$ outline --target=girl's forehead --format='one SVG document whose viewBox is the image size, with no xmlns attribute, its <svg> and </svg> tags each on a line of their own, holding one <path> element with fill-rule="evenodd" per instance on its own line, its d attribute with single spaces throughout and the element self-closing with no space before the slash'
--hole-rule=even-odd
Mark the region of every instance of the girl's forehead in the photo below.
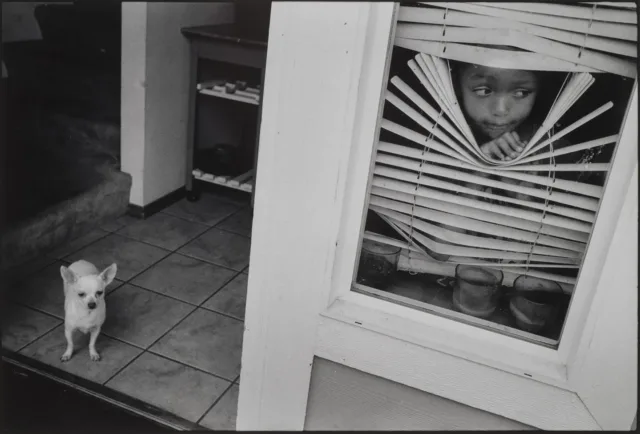
<svg viewBox="0 0 640 434">
<path fill-rule="evenodd" d="M 509 69 L 497 68 L 480 65 L 470 65 L 464 69 L 461 79 L 465 81 L 478 80 L 489 80 L 505 84 L 512 83 L 528 82 L 533 84 L 537 82 L 537 75 L 532 71 L 527 70 Z"/>
</svg>

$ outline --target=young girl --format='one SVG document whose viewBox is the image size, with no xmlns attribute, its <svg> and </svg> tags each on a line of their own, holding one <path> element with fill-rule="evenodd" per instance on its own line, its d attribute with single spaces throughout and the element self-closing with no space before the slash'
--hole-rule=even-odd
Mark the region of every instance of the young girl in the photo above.
<svg viewBox="0 0 640 434">
<path fill-rule="evenodd" d="M 506 161 L 516 158 L 524 149 L 528 141 L 536 131 L 539 118 L 536 104 L 539 100 L 541 85 L 545 77 L 535 71 L 494 68 L 480 65 L 458 62 L 451 62 L 453 84 L 463 113 L 483 153 L 490 158 Z M 503 193 L 510 197 L 525 201 L 535 200 L 530 196 L 504 189 Z M 510 184 L 517 184 L 524 187 L 536 187 L 532 184 L 503 177 L 496 177 L 499 181 Z M 491 188 L 480 184 L 465 182 L 463 186 L 479 191 L 493 192 Z M 437 225 L 455 232 L 479 235 L 462 229 L 442 224 Z M 446 261 L 450 256 L 428 251 L 435 259 Z M 476 200 L 489 200 L 480 197 L 464 193 L 460 196 Z M 472 173 L 483 178 L 491 178 L 494 176 L 481 172 Z M 441 243 L 450 244 L 441 239 Z"/>
<path fill-rule="evenodd" d="M 454 85 L 461 108 L 483 153 L 490 158 L 506 161 L 516 158 L 524 149 L 526 145 L 536 131 L 541 120 L 541 106 L 545 108 L 549 94 L 542 96 L 541 92 L 544 83 L 548 81 L 546 76 L 536 71 L 495 68 L 480 65 L 456 62 L 453 69 Z M 526 182 L 520 182 L 504 177 L 499 177 L 501 182 L 529 187 L 535 186 Z M 529 196 L 505 190 L 508 196 L 522 200 L 534 200 Z M 488 190 L 485 186 L 469 183 L 465 186 L 478 190 Z M 487 178 L 491 176 L 479 171 L 476 175 Z"/>
</svg>

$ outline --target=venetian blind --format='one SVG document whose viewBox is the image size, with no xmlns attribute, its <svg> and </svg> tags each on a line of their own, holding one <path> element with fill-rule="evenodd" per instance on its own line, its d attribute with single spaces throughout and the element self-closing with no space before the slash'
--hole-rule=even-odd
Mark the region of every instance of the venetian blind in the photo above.
<svg viewBox="0 0 640 434">
<path fill-rule="evenodd" d="M 383 118 L 380 127 L 402 141 L 378 141 L 368 206 L 394 229 L 403 241 L 369 232 L 364 237 L 404 248 L 399 267 L 405 270 L 453 276 L 457 263 L 472 264 L 502 269 L 506 286 L 523 274 L 554 280 L 567 292 L 571 292 L 576 279 L 553 269 L 579 269 L 603 193 L 603 187 L 577 181 L 565 173 L 594 171 L 607 173 L 612 163 L 558 164 L 555 158 L 603 146 L 614 147 L 619 135 L 600 137 L 556 149 L 554 143 L 612 108 L 613 102 L 594 108 L 590 113 L 558 131 L 554 127 L 594 82 L 598 73 L 605 72 L 635 78 L 637 29 L 635 3 L 588 2 L 569 4 L 515 3 L 424 3 L 417 6 L 400 6 L 394 44 L 415 51 L 402 74 L 392 76 L 384 100 L 406 115 L 402 124 Z M 495 160 L 483 154 L 458 104 L 448 63 L 449 59 L 495 67 L 566 72 L 567 76 L 546 117 L 518 157 L 510 161 Z M 413 74 L 422 87 L 409 86 L 403 74 Z M 504 50 L 505 41 L 520 51 Z M 436 104 L 430 104 L 423 95 L 429 95 Z"/>
</svg>

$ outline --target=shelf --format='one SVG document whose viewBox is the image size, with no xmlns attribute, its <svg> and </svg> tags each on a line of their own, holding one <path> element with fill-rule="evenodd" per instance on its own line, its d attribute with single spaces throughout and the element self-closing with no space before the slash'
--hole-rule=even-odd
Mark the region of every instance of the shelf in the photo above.
<svg viewBox="0 0 640 434">
<path fill-rule="evenodd" d="M 216 80 L 214 81 L 199 83 L 197 87 L 199 93 L 215 97 L 237 101 L 259 106 L 260 98 L 260 90 L 255 88 L 248 87 L 243 90 L 237 90 L 232 93 L 226 91 L 225 82 L 220 80 Z"/>
<path fill-rule="evenodd" d="M 253 189 L 254 179 L 254 171 L 253 169 L 235 177 L 225 176 L 218 176 L 206 173 L 198 169 L 194 169 L 192 173 L 195 178 L 205 182 L 207 182 L 235 189 L 251 193 Z"/>
</svg>

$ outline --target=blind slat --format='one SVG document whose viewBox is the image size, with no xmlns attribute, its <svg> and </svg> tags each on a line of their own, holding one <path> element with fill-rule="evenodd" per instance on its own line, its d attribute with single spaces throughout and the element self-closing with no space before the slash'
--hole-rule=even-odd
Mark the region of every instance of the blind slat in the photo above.
<svg viewBox="0 0 640 434">
<path fill-rule="evenodd" d="M 629 9 L 635 10 L 637 7 L 636 3 L 632 2 L 613 2 L 604 1 L 600 2 L 578 2 L 580 3 L 587 4 L 591 5 L 596 4 L 600 7 L 603 6 L 612 8 L 616 8 Z"/>
<path fill-rule="evenodd" d="M 518 162 L 521 164 L 537 161 L 544 159 L 552 158 L 597 147 L 617 143 L 619 135 L 613 135 L 593 140 L 549 151 L 539 154 L 530 156 L 522 159 Z M 541 146 L 533 148 L 532 153 L 539 151 L 544 146 Z"/>
<path fill-rule="evenodd" d="M 598 201 L 591 198 L 560 192 L 556 190 L 551 190 L 526 187 L 515 184 L 498 181 L 489 178 L 454 170 L 432 164 L 428 164 L 405 158 L 389 155 L 379 153 L 376 159 L 376 162 L 429 175 L 434 175 L 452 180 L 458 180 L 480 185 L 502 189 L 558 203 L 562 203 L 575 207 L 596 212 L 598 208 Z M 414 179 L 418 178 L 417 173 L 414 173 Z"/>
<path fill-rule="evenodd" d="M 469 231 L 490 235 L 507 238 L 521 242 L 525 242 L 527 246 L 534 242 L 538 244 L 565 250 L 570 250 L 581 254 L 585 252 L 586 245 L 582 243 L 578 243 L 513 228 L 511 225 L 501 225 L 493 223 L 484 222 L 461 216 L 448 212 L 443 212 L 393 200 L 378 196 L 372 195 L 370 204 L 380 208 L 385 208 L 394 211 L 409 215 L 414 215 L 422 219 L 434 222 L 446 222 L 447 226 L 452 226 Z"/>
<path fill-rule="evenodd" d="M 587 19 L 581 19 L 514 11 L 459 2 L 444 2 L 440 3 L 432 2 L 420 2 L 423 4 L 442 9 L 452 9 L 484 15 L 501 17 L 506 19 L 545 26 L 559 29 L 568 30 L 582 34 L 592 34 L 606 37 L 632 41 L 637 41 L 637 26 L 629 24 L 601 22 L 602 21 L 591 21 Z"/>
<path fill-rule="evenodd" d="M 539 210 L 544 210 L 548 213 L 553 213 L 565 217 L 582 221 L 582 222 L 593 223 L 594 218 L 594 214 L 587 212 L 550 204 L 546 205 L 498 195 L 477 190 L 446 181 L 442 181 L 428 176 L 422 176 L 418 179 L 405 171 L 381 166 L 374 167 L 374 174 L 423 186 L 433 187 L 457 194 L 464 194 L 478 197 L 522 206 Z"/>
<path fill-rule="evenodd" d="M 448 202 L 431 197 L 427 198 L 400 191 L 401 187 L 395 190 L 385 188 L 374 185 L 371 190 L 371 196 L 414 205 L 414 201 L 416 207 L 436 210 L 456 215 L 470 218 L 475 220 L 535 233 L 540 233 L 542 237 L 548 237 L 550 241 L 556 239 L 559 244 L 567 241 L 577 249 L 586 244 L 589 235 L 581 232 L 536 221 L 525 219 L 520 216 L 509 215 L 456 203 Z M 384 185 L 385 178 L 377 178 L 375 184 L 381 179 Z M 410 185 L 406 184 L 405 190 L 409 190 Z M 564 243 L 560 247 L 569 248 Z M 395 183 L 401 184 L 400 180 Z"/>
<path fill-rule="evenodd" d="M 457 144 L 443 133 L 439 128 L 389 91 L 386 91 L 385 95 L 385 99 L 395 106 L 413 120 L 424 129 L 428 131 L 438 138 L 443 141 L 456 153 L 458 158 L 460 157 L 469 162 L 474 161 L 470 155 Z M 434 139 L 433 144 L 438 146 L 436 148 L 443 152 L 444 145 L 437 143 Z M 456 154 L 451 155 L 455 156 Z"/>
<path fill-rule="evenodd" d="M 432 83 L 439 94 L 445 103 L 449 108 L 451 119 L 456 121 L 464 135 L 471 144 L 476 144 L 474 135 L 465 121 L 456 98 L 454 90 L 452 86 L 449 69 L 444 60 L 433 56 L 429 56 L 419 53 L 415 58 L 418 64 L 428 78 Z"/>
<path fill-rule="evenodd" d="M 441 43 L 396 37 L 394 43 L 400 47 L 435 56 L 444 57 L 449 59 L 492 67 L 515 69 L 549 71 L 596 72 L 600 72 L 600 70 L 537 53 L 512 51 L 499 49 L 481 47 L 452 43 Z"/>
<path fill-rule="evenodd" d="M 453 231 L 446 228 L 437 226 L 405 214 L 394 211 L 387 208 L 373 205 L 369 208 L 374 211 L 390 218 L 408 225 L 412 224 L 414 228 L 422 232 L 445 242 L 454 244 L 460 247 L 476 249 L 486 249 L 497 250 L 501 252 L 532 254 L 532 258 L 536 255 L 546 255 L 561 258 L 561 263 L 574 263 L 576 262 L 569 262 L 569 259 L 581 259 L 582 255 L 577 252 L 568 250 L 503 240 L 494 238 L 486 238 Z"/>
<path fill-rule="evenodd" d="M 396 37 L 439 43 L 480 44 L 487 45 L 499 45 L 509 40 L 509 45 L 564 61 L 572 61 L 597 70 L 634 78 L 637 69 L 635 61 L 554 41 L 512 29 L 487 29 L 454 27 L 448 26 L 444 32 L 442 26 L 430 25 L 417 30 L 415 26 L 410 27 L 409 31 L 405 30 L 403 24 L 399 24 L 396 31 Z"/>
<path fill-rule="evenodd" d="M 383 152 L 407 157 L 451 166 L 509 178 L 521 181 L 533 183 L 546 187 L 552 187 L 596 198 L 602 198 L 602 187 L 594 185 L 561 179 L 553 179 L 548 176 L 529 175 L 525 173 L 509 172 L 505 172 L 469 164 L 444 155 L 429 152 L 425 153 L 417 149 L 395 144 L 388 142 L 380 141 L 378 144 L 378 152 Z M 546 159 L 552 155 L 557 156 L 610 143 L 617 141 L 617 136 L 610 136 L 610 138 L 604 138 L 565 148 L 556 151 L 547 153 Z M 538 155 L 528 158 L 538 159 Z M 568 148 L 577 148 L 571 150 Z"/>
<path fill-rule="evenodd" d="M 390 190 L 413 194 L 428 199 L 436 199 L 453 204 L 459 204 L 482 210 L 490 211 L 508 216 L 516 217 L 534 222 L 547 224 L 570 230 L 589 234 L 592 228 L 592 225 L 578 220 L 546 213 L 546 214 L 532 210 L 511 207 L 485 201 L 480 201 L 454 194 L 450 192 L 444 192 L 421 186 L 416 189 L 416 183 L 403 182 L 396 179 L 373 176 L 372 185 Z"/>
<path fill-rule="evenodd" d="M 514 29 L 534 35 L 581 47 L 597 50 L 603 52 L 631 57 L 637 57 L 637 46 L 635 42 L 627 41 L 592 35 L 585 39 L 584 33 L 579 33 L 510 20 L 497 17 L 492 17 L 454 10 L 448 10 L 446 16 L 442 13 L 433 13 L 433 9 L 404 6 L 399 9 L 398 22 L 403 25 L 415 25 L 428 24 L 480 28 L 497 29 L 504 28 Z"/>
<path fill-rule="evenodd" d="M 567 264 L 574 265 L 579 262 L 575 259 L 541 255 L 492 250 L 488 249 L 458 246 L 449 244 L 439 243 L 428 238 L 415 230 L 411 230 L 410 226 L 405 223 L 394 219 L 395 224 L 408 235 L 409 235 L 419 243 L 428 249 L 436 253 L 444 255 L 452 255 L 511 261 L 511 260 L 520 261 L 535 261 L 543 263 L 560 264 Z"/>
<path fill-rule="evenodd" d="M 579 5 L 567 5 L 548 3 L 540 3 L 508 2 L 502 3 L 472 2 L 474 4 L 487 7 L 500 8 L 546 15 L 552 15 L 564 17 L 580 18 L 586 20 L 594 19 L 593 20 L 618 23 L 637 24 L 637 19 L 635 12 L 630 10 L 603 9 L 596 4 L 595 10 L 593 6 Z"/>
</svg>

